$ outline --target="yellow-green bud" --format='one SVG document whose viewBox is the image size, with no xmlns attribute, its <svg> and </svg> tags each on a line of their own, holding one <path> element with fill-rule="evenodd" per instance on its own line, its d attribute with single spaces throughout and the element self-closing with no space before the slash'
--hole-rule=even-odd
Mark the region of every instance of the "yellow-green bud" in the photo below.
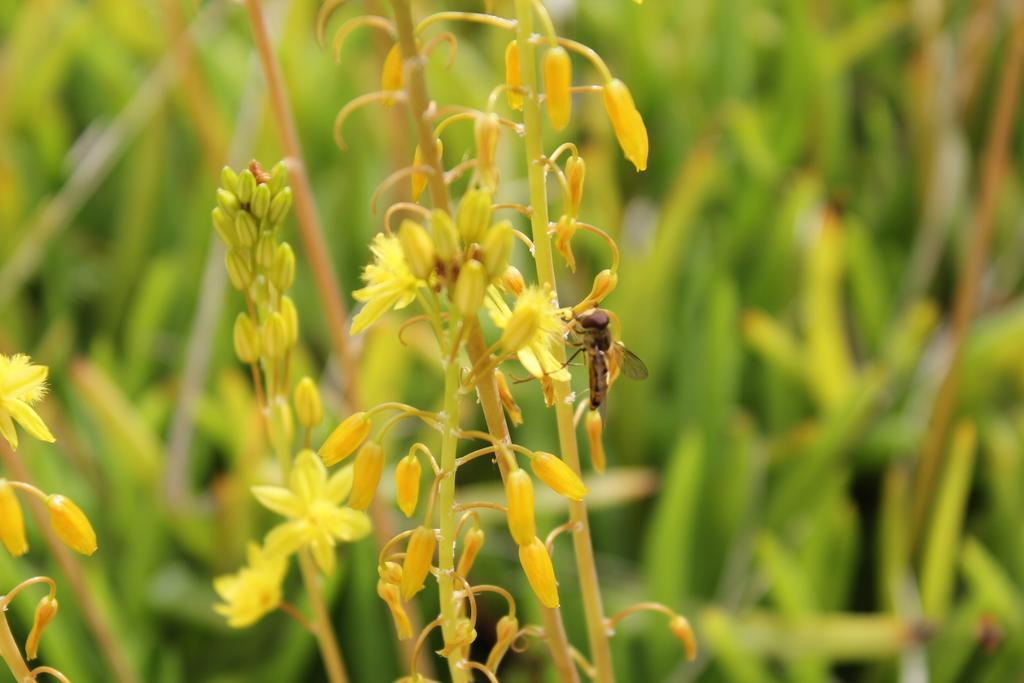
<svg viewBox="0 0 1024 683">
<path fill-rule="evenodd" d="M 512 225 L 508 220 L 502 220 L 490 228 L 485 237 L 481 246 L 483 253 L 482 258 L 489 280 L 496 280 L 504 274 L 508 265 L 512 250 L 514 237 Z"/>
<path fill-rule="evenodd" d="M 235 194 L 225 189 L 219 188 L 216 193 L 217 204 L 229 214 L 232 215 L 240 208 L 239 200 Z"/>
<path fill-rule="evenodd" d="M 275 311 L 266 318 L 263 324 L 263 347 L 267 355 L 272 358 L 277 359 L 282 358 L 286 352 L 289 346 L 288 341 L 288 332 L 285 320 L 281 313 Z"/>
<path fill-rule="evenodd" d="M 492 207 L 492 198 L 491 193 L 485 190 L 470 190 L 465 193 L 459 206 L 457 218 L 458 231 L 465 243 L 480 243 L 490 222 Z"/>
<path fill-rule="evenodd" d="M 259 237 L 256 243 L 255 254 L 255 259 L 258 269 L 262 272 L 269 272 L 273 265 L 276 249 L 276 244 L 274 239 L 270 232 L 263 232 Z"/>
<path fill-rule="evenodd" d="M 290 406 L 282 396 L 272 403 L 268 425 L 268 431 L 269 439 L 275 451 L 280 452 L 290 452 L 294 437 L 294 422 Z"/>
<path fill-rule="evenodd" d="M 212 221 L 216 231 L 226 246 L 230 248 L 237 246 L 237 238 L 234 226 L 234 223 L 228 213 L 219 206 L 212 209 Z"/>
<path fill-rule="evenodd" d="M 507 45 L 505 55 L 506 93 L 509 107 L 514 110 L 522 110 L 524 99 L 523 94 L 520 89 L 522 88 L 520 61 L 520 53 L 518 47 L 517 41 L 513 40 Z"/>
<path fill-rule="evenodd" d="M 220 186 L 232 194 L 236 192 L 237 186 L 238 176 L 236 172 L 228 166 L 224 166 L 221 171 L 220 178 Z"/>
<path fill-rule="evenodd" d="M 286 166 L 283 161 L 279 161 L 271 170 L 270 179 L 267 184 L 272 194 L 276 195 L 283 190 L 287 184 L 288 176 Z"/>
<path fill-rule="evenodd" d="M 239 313 L 235 321 L 233 331 L 233 337 L 235 352 L 241 362 L 246 363 L 254 363 L 259 359 L 261 352 L 261 339 L 254 321 L 246 313 Z"/>
<path fill-rule="evenodd" d="M 460 315 L 466 318 L 474 317 L 481 306 L 486 292 L 488 277 L 484 266 L 477 260 L 471 259 L 463 265 L 459 272 L 452 296 L 453 305 Z"/>
<path fill-rule="evenodd" d="M 250 169 L 247 168 L 238 174 L 238 178 L 236 194 L 240 202 L 244 204 L 248 204 L 252 200 L 257 184 L 255 177 Z"/>
<path fill-rule="evenodd" d="M 261 184 L 256 187 L 250 202 L 250 210 L 256 218 L 261 220 L 266 217 L 270 206 L 271 198 L 270 188 L 265 184 Z"/>
<path fill-rule="evenodd" d="M 297 345 L 298 337 L 299 323 L 297 310 L 293 300 L 288 296 L 282 296 L 280 302 L 280 314 L 285 324 L 286 338 L 287 344 L 289 348 Z"/>
<path fill-rule="evenodd" d="M 366 510 L 372 501 L 379 483 L 384 463 L 384 453 L 380 444 L 375 441 L 369 441 L 360 448 L 354 463 L 352 488 L 348 503 L 349 507 L 359 510 Z"/>
<path fill-rule="evenodd" d="M 295 273 L 295 257 L 294 252 L 288 243 L 285 242 L 278 245 L 275 252 L 270 273 L 271 280 L 280 293 L 286 290 L 293 284 Z"/>
<path fill-rule="evenodd" d="M 434 209 L 431 214 L 431 227 L 437 255 L 444 263 L 450 263 L 455 260 L 461 250 L 458 233 L 454 223 L 448 213 L 441 209 Z"/>
<path fill-rule="evenodd" d="M 399 507 L 406 517 L 411 517 L 416 508 L 420 491 L 421 465 L 415 453 L 412 452 L 400 460 L 395 470 L 396 498 Z"/>
<path fill-rule="evenodd" d="M 293 198 L 293 194 L 290 187 L 284 187 L 281 191 L 274 195 L 270 205 L 268 219 L 272 226 L 279 223 L 284 219 L 292 205 Z"/>
<path fill-rule="evenodd" d="M 474 127 L 474 135 L 477 154 L 477 160 L 478 170 L 489 175 L 493 170 L 496 162 L 497 147 L 500 136 L 500 119 L 496 113 L 492 112 L 476 116 Z"/>
<path fill-rule="evenodd" d="M 307 429 L 314 429 L 323 420 L 323 409 L 319 391 L 315 382 L 308 376 L 302 378 L 298 383 L 294 392 L 294 401 L 296 414 L 300 423 Z"/>
<path fill-rule="evenodd" d="M 413 275 L 422 280 L 426 280 L 434 268 L 436 260 L 434 245 L 427 231 L 419 224 L 409 219 L 404 219 L 401 224 L 398 233 L 398 238 L 406 261 Z"/>
<path fill-rule="evenodd" d="M 243 291 L 248 288 L 252 281 L 253 273 L 247 256 L 241 252 L 236 250 L 229 250 L 225 256 L 225 265 L 232 285 L 237 289 Z"/>
<path fill-rule="evenodd" d="M 543 58 L 543 75 L 546 101 L 549 118 L 555 130 L 561 130 L 569 123 L 571 112 L 571 102 L 572 66 L 570 57 L 567 51 L 559 45 L 548 49 Z"/>
<path fill-rule="evenodd" d="M 251 247 L 256 243 L 258 236 L 258 225 L 252 214 L 242 208 L 235 215 L 234 223 L 235 233 L 237 236 L 238 243 L 247 248 Z"/>
<path fill-rule="evenodd" d="M 565 173 L 570 192 L 570 213 L 575 217 L 578 213 L 581 202 L 586 171 L 586 165 L 584 159 L 579 156 L 570 156 L 566 162 L 565 169 Z"/>
</svg>

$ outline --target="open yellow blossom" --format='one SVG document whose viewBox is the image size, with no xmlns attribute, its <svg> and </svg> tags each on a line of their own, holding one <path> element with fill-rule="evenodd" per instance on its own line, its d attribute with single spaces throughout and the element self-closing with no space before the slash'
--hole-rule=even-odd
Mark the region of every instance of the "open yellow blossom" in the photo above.
<svg viewBox="0 0 1024 683">
<path fill-rule="evenodd" d="M 366 286 L 354 292 L 353 297 L 358 301 L 364 302 L 365 306 L 353 319 L 351 333 L 355 334 L 367 328 L 389 310 L 405 308 L 415 299 L 417 290 L 425 285 L 424 281 L 415 277 L 407 264 L 401 245 L 397 237 L 382 234 L 378 234 L 371 245 L 374 261 L 366 266 L 362 276 Z"/>
<path fill-rule="evenodd" d="M 508 353 L 515 353 L 523 366 L 531 375 L 561 381 L 569 381 L 570 373 L 553 355 L 553 349 L 562 342 L 563 329 L 565 324 L 548 291 L 536 286 L 530 286 L 517 298 L 514 309 L 510 309 L 496 289 L 492 287 L 486 301 L 488 311 L 496 326 L 504 330 L 502 343 Z"/>
<path fill-rule="evenodd" d="M 18 354 L 11 356 L 0 354 L 0 433 L 15 450 L 18 446 L 18 438 L 14 425 L 15 420 L 30 434 L 41 441 L 51 442 L 56 441 L 39 415 L 30 406 L 43 398 L 47 389 L 45 381 L 48 373 L 48 367 L 32 364 L 28 355 Z"/>
<path fill-rule="evenodd" d="M 214 581 L 214 589 L 224 602 L 214 605 L 214 610 L 226 618 L 229 625 L 234 628 L 243 628 L 253 624 L 269 612 L 277 608 L 281 601 L 281 586 L 287 567 L 286 559 L 282 556 L 273 557 L 257 544 L 250 542 L 247 549 L 247 557 L 248 565 L 233 574 L 219 576 Z"/>
<path fill-rule="evenodd" d="M 337 541 L 356 541 L 370 532 L 370 521 L 366 514 L 341 505 L 351 491 L 353 474 L 351 466 L 344 467 L 328 479 L 326 467 L 311 450 L 304 450 L 297 456 L 289 477 L 289 487 L 257 486 L 251 490 L 259 502 L 269 509 L 288 518 L 268 533 L 265 544 L 266 552 L 275 557 L 287 555 L 305 547 L 309 548 L 321 570 L 331 574 L 335 565 L 335 545 Z"/>
</svg>

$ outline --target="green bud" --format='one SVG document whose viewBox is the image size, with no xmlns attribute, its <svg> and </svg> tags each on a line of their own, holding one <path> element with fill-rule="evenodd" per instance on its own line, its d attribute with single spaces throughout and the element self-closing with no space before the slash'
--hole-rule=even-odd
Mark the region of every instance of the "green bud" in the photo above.
<svg viewBox="0 0 1024 683">
<path fill-rule="evenodd" d="M 298 383 L 294 392 L 295 410 L 300 423 L 309 430 L 315 427 L 323 420 L 323 409 L 319 391 L 314 381 L 309 377 L 303 377 Z"/>
<path fill-rule="evenodd" d="M 243 209 L 238 211 L 235 215 L 234 225 L 238 243 L 247 248 L 251 247 L 256 243 L 258 235 L 258 227 L 254 215 Z"/>
<path fill-rule="evenodd" d="M 487 233 L 481 246 L 483 253 L 482 257 L 484 266 L 490 280 L 498 279 L 505 273 L 512 251 L 514 235 L 511 223 L 505 219 L 491 227 Z"/>
<path fill-rule="evenodd" d="M 294 438 L 294 423 L 291 408 L 285 398 L 280 397 L 272 403 L 268 424 L 268 437 L 275 450 L 284 452 L 290 451 Z"/>
<path fill-rule="evenodd" d="M 282 243 L 277 246 L 274 256 L 273 264 L 270 270 L 270 279 L 279 291 L 283 292 L 289 288 L 294 280 L 295 272 L 295 256 L 293 251 L 288 243 Z"/>
<path fill-rule="evenodd" d="M 235 247 L 237 242 L 237 235 L 234 227 L 234 223 L 228 213 L 222 208 L 218 206 L 213 209 L 212 214 L 212 218 L 215 229 L 222 240 L 228 247 Z"/>
<path fill-rule="evenodd" d="M 259 359 L 261 351 L 261 338 L 253 321 L 246 313 L 239 313 L 235 321 L 233 331 L 233 341 L 236 354 L 242 363 L 254 363 Z"/>
<path fill-rule="evenodd" d="M 265 320 L 263 324 L 262 337 L 263 347 L 267 355 L 274 359 L 279 359 L 283 357 L 289 347 L 288 340 L 288 331 L 284 317 L 278 312 L 272 312 Z"/>
<path fill-rule="evenodd" d="M 490 192 L 483 190 L 469 190 L 463 197 L 459 207 L 457 216 L 458 230 L 465 243 L 480 243 L 490 222 L 492 199 Z"/>
<path fill-rule="evenodd" d="M 284 321 L 285 325 L 287 345 L 291 347 L 295 346 L 298 340 L 298 333 L 299 323 L 297 310 L 293 301 L 289 296 L 282 296 L 280 302 L 280 314 Z"/>
<path fill-rule="evenodd" d="M 272 194 L 276 195 L 284 189 L 287 184 L 288 178 L 286 165 L 283 161 L 279 161 L 271 170 L 270 179 L 267 184 Z"/>
<path fill-rule="evenodd" d="M 398 238 L 404 255 L 411 272 L 419 279 L 427 279 L 434 268 L 436 259 L 434 245 L 427 231 L 419 224 L 409 219 L 402 220 L 398 233 Z"/>
<path fill-rule="evenodd" d="M 265 273 L 270 271 L 272 267 L 276 251 L 276 244 L 271 232 L 265 231 L 260 236 L 256 243 L 255 256 L 257 266 L 260 271 Z"/>
<path fill-rule="evenodd" d="M 241 252 L 236 250 L 229 250 L 225 256 L 225 265 L 231 282 L 235 289 L 242 291 L 246 290 L 252 281 L 253 273 L 247 256 Z"/>
<path fill-rule="evenodd" d="M 252 200 L 257 184 L 256 180 L 252 172 L 247 168 L 238 174 L 238 180 L 236 194 L 238 198 L 243 204 L 247 204 Z"/>
<path fill-rule="evenodd" d="M 250 204 L 250 210 L 256 218 L 261 220 L 266 217 L 270 206 L 271 198 L 270 188 L 265 184 L 260 184 L 255 189 Z"/>
<path fill-rule="evenodd" d="M 487 284 L 487 274 L 483 265 L 475 259 L 471 259 L 463 265 L 459 272 L 452 297 L 453 305 L 460 315 L 467 318 L 475 316 L 483 302 Z"/>
<path fill-rule="evenodd" d="M 274 195 L 270 205 L 268 219 L 272 226 L 279 223 L 284 219 L 292 205 L 293 195 L 290 187 L 286 187 Z"/>
<path fill-rule="evenodd" d="M 441 209 L 434 209 L 431 214 L 431 225 L 435 247 L 439 258 L 446 263 L 450 263 L 455 260 L 461 250 L 458 232 L 454 223 L 448 213 Z"/>
<path fill-rule="evenodd" d="M 219 188 L 216 193 L 217 204 L 229 214 L 233 216 L 237 212 L 240 207 L 239 200 L 235 194 L 225 189 Z"/>
<path fill-rule="evenodd" d="M 220 187 L 233 194 L 236 192 L 237 188 L 238 174 L 228 166 L 223 166 L 220 177 Z"/>
</svg>

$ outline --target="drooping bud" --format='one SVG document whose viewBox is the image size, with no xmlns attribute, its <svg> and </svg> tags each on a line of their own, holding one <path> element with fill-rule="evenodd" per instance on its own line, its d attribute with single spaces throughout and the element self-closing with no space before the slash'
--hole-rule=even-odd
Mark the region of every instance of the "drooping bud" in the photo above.
<svg viewBox="0 0 1024 683">
<path fill-rule="evenodd" d="M 397 635 L 400 640 L 405 640 L 413 636 L 413 631 L 411 623 L 402 603 L 400 592 L 398 586 L 379 579 L 377 586 L 377 591 L 378 595 L 387 605 L 392 616 L 395 626 Z"/>
<path fill-rule="evenodd" d="M 559 45 L 547 50 L 543 58 L 543 76 L 548 116 L 555 130 L 562 130 L 568 124 L 571 114 L 571 103 L 572 67 L 571 59 L 567 51 Z"/>
<path fill-rule="evenodd" d="M 271 202 L 268 214 L 268 221 L 273 227 L 282 222 L 292 205 L 293 199 L 293 194 L 291 188 L 286 187 L 274 195 Z"/>
<path fill-rule="evenodd" d="M 585 429 L 587 434 L 591 460 L 594 469 L 600 473 L 604 473 L 606 462 L 602 438 L 603 422 L 599 411 L 595 410 L 590 410 L 586 416 Z"/>
<path fill-rule="evenodd" d="M 403 572 L 401 584 L 401 592 L 404 599 L 409 600 L 423 588 L 425 579 L 428 574 L 436 545 L 436 537 L 433 529 L 420 526 L 412 534 L 407 545 L 406 554 L 403 564 Z"/>
<path fill-rule="evenodd" d="M 577 230 L 576 220 L 571 216 L 567 214 L 563 214 L 558 221 L 555 228 L 555 248 L 564 259 L 568 268 L 571 272 L 575 272 L 576 265 L 573 250 L 572 252 L 571 241 Z"/>
<path fill-rule="evenodd" d="M 492 208 L 492 196 L 489 191 L 478 189 L 473 189 L 466 192 L 458 208 L 457 219 L 458 230 L 464 242 L 468 244 L 479 243 L 482 239 L 490 223 Z"/>
<path fill-rule="evenodd" d="M 682 643 L 687 661 L 692 662 L 696 660 L 697 654 L 697 646 L 696 637 L 692 628 L 688 620 L 683 615 L 676 615 L 670 621 L 669 626 L 674 636 L 678 638 Z"/>
<path fill-rule="evenodd" d="M 454 223 L 448 213 L 441 209 L 433 209 L 431 213 L 431 225 L 435 248 L 439 259 L 447 264 L 453 262 L 461 251 L 459 234 Z"/>
<path fill-rule="evenodd" d="M 378 572 L 382 581 L 396 585 L 400 584 L 402 576 L 402 567 L 394 562 L 386 561 L 383 566 L 378 568 Z"/>
<path fill-rule="evenodd" d="M 234 222 L 234 228 L 238 243 L 244 247 L 251 247 L 256 243 L 258 236 L 258 226 L 256 221 L 252 214 L 243 209 L 235 213 Z"/>
<path fill-rule="evenodd" d="M 573 155 L 567 159 L 565 167 L 565 173 L 570 193 L 570 212 L 573 217 L 577 216 L 581 204 L 586 171 L 586 165 L 584 159 L 580 156 Z"/>
<path fill-rule="evenodd" d="M 327 466 L 332 466 L 340 462 L 349 456 L 361 445 L 368 435 L 372 424 L 366 412 L 362 411 L 353 414 L 341 422 L 337 428 L 332 432 L 317 453 Z"/>
<path fill-rule="evenodd" d="M 268 215 L 271 199 L 271 195 L 269 187 L 265 184 L 259 184 L 254 191 L 250 205 L 250 211 L 257 219 L 262 220 Z"/>
<path fill-rule="evenodd" d="M 286 241 L 277 246 L 270 271 L 270 279 L 279 292 L 283 292 L 291 286 L 294 280 L 295 274 L 295 257 L 293 249 Z"/>
<path fill-rule="evenodd" d="M 388 52 L 382 67 L 380 82 L 382 91 L 398 91 L 402 89 L 403 85 L 402 55 L 399 43 L 395 43 Z M 393 106 L 395 101 L 393 97 L 388 97 L 383 100 L 383 104 L 387 107 Z"/>
<path fill-rule="evenodd" d="M 617 274 L 609 269 L 604 269 L 595 276 L 591 291 L 584 300 L 585 306 L 577 308 L 589 308 L 598 304 L 612 292 L 616 288 L 618 280 Z"/>
<path fill-rule="evenodd" d="M 436 258 L 434 244 L 426 230 L 419 224 L 409 219 L 404 219 L 401 224 L 398 233 L 398 238 L 406 261 L 412 274 L 422 280 L 426 280 L 434 269 Z"/>
<path fill-rule="evenodd" d="M 489 280 L 496 280 L 505 273 L 512 252 L 514 236 L 512 225 L 508 220 L 502 220 L 491 227 L 487 232 L 481 245 L 483 253 L 483 261 Z"/>
<path fill-rule="evenodd" d="M 286 340 L 289 348 L 294 347 L 298 340 L 298 313 L 293 300 L 288 296 L 282 296 L 280 300 L 280 314 L 285 322 Z"/>
<path fill-rule="evenodd" d="M 281 313 L 276 311 L 269 314 L 262 324 L 262 347 L 267 356 L 273 359 L 282 359 L 289 348 L 288 332 L 285 320 Z"/>
<path fill-rule="evenodd" d="M 505 375 L 500 369 L 496 368 L 494 372 L 500 399 L 508 415 L 509 419 L 513 426 L 521 425 L 523 420 L 521 411 L 516 402 L 511 392 Z"/>
<path fill-rule="evenodd" d="M 520 53 L 517 41 L 513 40 L 507 45 L 505 53 L 506 94 L 509 107 L 514 110 L 522 110 L 524 105 L 524 98 L 522 90 L 520 59 Z"/>
<path fill-rule="evenodd" d="M 503 274 L 500 282 L 501 288 L 517 297 L 521 295 L 526 286 L 525 281 L 522 274 L 515 266 L 509 265 Z"/>
<path fill-rule="evenodd" d="M 228 166 L 224 166 L 221 171 L 220 178 L 220 186 L 224 189 L 233 194 L 237 191 L 238 174 Z"/>
<path fill-rule="evenodd" d="M 396 491 L 396 497 L 398 505 L 406 517 L 411 517 L 417 506 L 420 490 L 420 481 L 422 469 L 420 462 L 414 453 L 409 453 L 406 457 L 402 458 L 397 465 L 395 473 Z"/>
<path fill-rule="evenodd" d="M 500 664 L 519 632 L 519 622 L 513 615 L 505 615 L 498 622 L 496 626 L 496 631 L 495 642 L 488 656 L 486 663 L 487 668 L 492 671 L 496 671 Z"/>
<path fill-rule="evenodd" d="M 487 285 L 487 273 L 483 264 L 472 258 L 463 265 L 459 272 L 452 297 L 453 305 L 460 315 L 467 319 L 475 316 L 478 310 L 482 306 Z"/>
<path fill-rule="evenodd" d="M 58 601 L 46 594 L 37 605 L 34 616 L 33 624 L 25 644 L 25 652 L 28 660 L 32 660 L 37 658 L 39 641 L 44 630 L 49 623 L 56 617 L 59 607 Z"/>
<path fill-rule="evenodd" d="M 482 176 L 486 178 L 489 185 L 493 184 L 496 179 L 497 146 L 500 138 L 500 118 L 492 112 L 476 116 L 474 127 L 474 134 L 477 156 L 477 167 Z"/>
<path fill-rule="evenodd" d="M 372 501 L 379 483 L 383 468 L 384 460 L 384 453 L 380 444 L 374 440 L 363 445 L 356 457 L 354 464 L 352 489 L 348 503 L 349 507 L 359 510 L 366 510 Z"/>
<path fill-rule="evenodd" d="M 52 527 L 63 542 L 77 552 L 89 556 L 93 554 L 97 548 L 96 534 L 87 517 L 73 501 L 61 495 L 47 495 L 46 504 Z"/>
<path fill-rule="evenodd" d="M 562 460 L 553 454 L 537 450 L 535 457 L 531 459 L 531 466 L 534 473 L 552 489 L 557 493 L 569 499 L 579 501 L 587 494 L 587 488 L 577 474 Z"/>
<path fill-rule="evenodd" d="M 239 313 L 236 318 L 233 330 L 233 339 L 235 352 L 241 362 L 246 363 L 256 363 L 261 355 L 262 341 L 255 322 L 245 313 Z"/>
<path fill-rule="evenodd" d="M 238 174 L 238 180 L 235 193 L 239 200 L 243 204 L 247 204 L 251 201 L 257 185 L 256 180 L 251 170 L 247 168 Z"/>
<path fill-rule="evenodd" d="M 247 256 L 240 251 L 236 250 L 229 250 L 225 256 L 225 266 L 232 284 L 233 288 L 243 291 L 247 289 L 252 281 L 253 273 Z"/>
<path fill-rule="evenodd" d="M 534 515 L 534 497 L 532 480 L 525 470 L 517 469 L 508 475 L 505 485 L 508 509 L 507 514 L 509 530 L 517 544 L 522 545 L 530 542 L 536 534 Z"/>
<path fill-rule="evenodd" d="M 466 578 L 471 570 L 480 551 L 485 541 L 485 532 L 480 527 L 472 527 L 466 534 L 464 538 L 462 554 L 459 560 L 456 571 L 461 577 Z"/>
<path fill-rule="evenodd" d="M 626 158 L 632 162 L 638 171 L 646 171 L 648 156 L 648 134 L 643 120 L 626 85 L 618 79 L 613 79 L 604 85 L 604 104 L 620 146 Z"/>
<path fill-rule="evenodd" d="M 310 377 L 306 376 L 299 381 L 294 392 L 294 402 L 297 416 L 300 423 L 307 429 L 314 429 L 323 420 L 323 409 L 320 394 L 316 384 Z"/>
<path fill-rule="evenodd" d="M 0 478 L 0 541 L 11 555 L 17 557 L 27 553 L 28 547 L 22 511 L 14 489 L 6 479 Z"/>
<path fill-rule="evenodd" d="M 546 548 L 539 538 L 534 537 L 531 542 L 519 545 L 519 556 L 522 567 L 532 589 L 543 606 L 553 609 L 559 607 L 559 599 L 556 581 L 552 563 Z"/>
</svg>

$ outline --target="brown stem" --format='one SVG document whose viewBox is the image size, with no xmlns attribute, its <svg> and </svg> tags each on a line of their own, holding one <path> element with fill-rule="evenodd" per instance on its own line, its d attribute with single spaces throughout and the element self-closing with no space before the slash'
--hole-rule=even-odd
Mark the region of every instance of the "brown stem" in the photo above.
<svg viewBox="0 0 1024 683">
<path fill-rule="evenodd" d="M 1005 173 L 1008 144 L 1018 103 L 1024 57 L 1024 12 L 1014 22 L 1009 48 L 998 87 L 995 108 L 988 128 L 991 132 L 981 160 L 981 176 L 977 206 L 972 221 L 973 229 L 955 294 L 952 324 L 952 357 L 936 397 L 915 480 L 913 502 L 911 536 L 912 544 L 916 547 L 922 535 L 931 502 L 932 490 L 942 463 L 948 426 L 955 410 L 964 342 L 978 304 L 980 282 L 992 239 L 997 197 Z"/>
</svg>

